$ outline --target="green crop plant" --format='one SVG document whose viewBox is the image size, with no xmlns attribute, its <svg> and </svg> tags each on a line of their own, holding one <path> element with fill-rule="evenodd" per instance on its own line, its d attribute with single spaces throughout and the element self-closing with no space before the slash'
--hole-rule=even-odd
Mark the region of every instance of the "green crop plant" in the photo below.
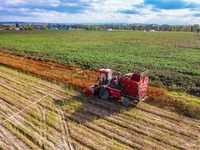
<svg viewBox="0 0 200 150">
<path fill-rule="evenodd" d="M 27 57 L 31 57 L 36 59 L 59 62 L 81 67 L 85 69 L 91 69 L 98 70 L 99 68 L 106 67 L 114 69 L 123 73 L 133 71 L 138 73 L 147 69 L 151 70 L 150 75 L 151 82 L 159 80 L 159 82 L 166 86 L 170 86 L 173 84 L 177 85 L 177 89 L 194 92 L 199 90 L 200 78 L 199 63 L 200 57 L 199 52 L 199 48 L 196 44 L 199 40 L 200 35 L 188 33 L 162 32 L 151 33 L 133 32 L 122 32 L 88 31 L 76 31 L 72 32 L 56 31 L 55 32 L 49 31 L 28 31 L 23 33 L 9 32 L 0 35 L 1 40 L 0 43 L 0 47 L 1 51 L 9 52 L 18 55 L 22 55 Z M 188 88 L 188 86 L 193 87 L 198 87 L 196 88 Z"/>
<path fill-rule="evenodd" d="M 89 77 L 86 75 L 84 75 L 83 78 L 86 79 Z"/>
<path fill-rule="evenodd" d="M 200 139 L 198 139 L 197 142 L 198 143 L 200 144 Z"/>
<path fill-rule="evenodd" d="M 51 111 L 47 110 L 46 115 L 46 120 L 47 124 L 51 125 L 52 127 L 56 127 L 56 124 L 58 120 L 58 118 L 57 114 Z"/>
</svg>

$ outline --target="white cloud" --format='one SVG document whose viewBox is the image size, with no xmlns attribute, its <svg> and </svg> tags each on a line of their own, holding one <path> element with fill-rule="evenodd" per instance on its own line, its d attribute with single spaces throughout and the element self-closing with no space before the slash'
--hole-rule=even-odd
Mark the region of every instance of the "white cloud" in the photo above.
<svg viewBox="0 0 200 150">
<path fill-rule="evenodd" d="M 6 0 L 4 1 L 3 2 L 2 0 L 1 5 L 10 6 L 22 6 L 26 5 L 31 6 L 35 6 L 39 5 L 43 6 L 47 5 L 46 6 L 48 5 L 49 6 L 57 6 L 61 3 L 60 2 L 59 0 L 41 0 L 37 1 L 23 0 Z"/>
<path fill-rule="evenodd" d="M 196 0 L 183 0 L 187 3 L 193 3 L 200 4 L 200 1 Z"/>
<path fill-rule="evenodd" d="M 59 0 L 38 0 L 40 1 L 35 1 L 35 4 L 45 6 L 45 5 L 52 6 L 56 7 L 57 6 L 61 3 L 60 2 Z"/>
<path fill-rule="evenodd" d="M 27 3 L 26 0 L 7 0 L 0 3 L 7 5 L 12 5 L 10 6 L 14 5 L 15 6 L 19 5 L 23 5 Z"/>
<path fill-rule="evenodd" d="M 14 21 L 18 20 L 21 21 L 50 22 L 82 23 L 80 22 L 87 23 L 94 23 L 92 22 L 101 23 L 99 22 L 107 23 L 105 22 L 114 23 L 147 23 L 170 24 L 184 24 L 186 23 L 191 24 L 200 23 L 200 17 L 194 17 L 194 14 L 200 13 L 200 9 L 198 7 L 193 9 L 156 9 L 151 5 L 145 5 L 143 0 L 73 0 L 42 0 L 38 1 L 20 0 L 15 0 L 3 1 L 1 3 L 0 9 L 2 13 L 0 13 L 1 17 L 1 21 Z M 200 4 L 200 1 L 192 0 L 185 0 L 186 5 L 195 3 L 196 4 Z"/>
<path fill-rule="evenodd" d="M 25 12 L 29 11 L 29 9 L 25 8 L 21 8 L 19 9 L 18 10 L 18 11 Z"/>
<path fill-rule="evenodd" d="M 64 5 L 69 6 L 78 6 L 78 4 L 76 3 L 67 3 Z"/>
</svg>

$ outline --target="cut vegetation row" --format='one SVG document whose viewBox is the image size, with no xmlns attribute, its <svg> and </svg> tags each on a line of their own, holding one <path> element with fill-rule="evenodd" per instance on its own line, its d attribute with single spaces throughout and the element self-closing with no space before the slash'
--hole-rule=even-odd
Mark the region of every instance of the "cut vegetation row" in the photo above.
<svg viewBox="0 0 200 150">
<path fill-rule="evenodd" d="M 11 119 L 0 125 L 0 138 L 3 144 L 0 143 L 0 149 L 32 149 L 117 149 L 200 149 L 200 121 L 181 116 L 177 114 L 145 103 L 141 103 L 136 107 L 124 107 L 115 99 L 106 100 L 101 100 L 96 97 L 88 97 L 74 90 L 69 86 L 67 87 L 60 84 L 53 83 L 34 76 L 25 74 L 15 70 L 0 66 L 0 106 L 1 122 L 28 106 L 37 100 L 45 97 L 44 99 Z M 62 88 L 50 93 L 61 86 Z M 44 96 L 49 94 L 49 96 Z"/>
</svg>

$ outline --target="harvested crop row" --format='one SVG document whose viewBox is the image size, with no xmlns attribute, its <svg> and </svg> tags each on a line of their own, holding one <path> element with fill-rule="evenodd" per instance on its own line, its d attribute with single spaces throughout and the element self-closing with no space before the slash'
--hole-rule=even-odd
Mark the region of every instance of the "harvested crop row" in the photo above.
<svg viewBox="0 0 200 150">
<path fill-rule="evenodd" d="M 18 93 L 19 95 L 19 90 Z M 21 93 L 20 95 L 22 96 Z M 9 99 L 8 97 L 7 99 Z M 13 87 L 12 86 L 12 88 L 13 88 Z M 16 92 L 16 91 L 15 90 L 15 92 Z"/>
<path fill-rule="evenodd" d="M 177 148 L 185 148 L 181 146 L 178 145 L 184 145 L 185 143 L 185 141 L 189 141 L 189 139 L 180 135 L 178 134 L 174 135 L 173 130 L 171 131 L 169 131 L 162 129 L 157 128 L 157 126 L 153 125 L 140 121 L 141 120 L 135 121 L 134 119 L 123 117 L 119 117 L 118 114 L 114 115 L 110 117 L 108 114 L 109 114 L 106 109 L 104 110 L 94 106 L 90 105 L 86 106 L 85 104 L 86 115 L 88 112 L 96 116 L 99 116 L 99 118 L 103 117 L 105 119 L 113 123 L 113 127 L 115 123 L 116 124 L 125 128 L 127 128 L 143 135 L 145 135 L 154 139 L 162 142 Z M 196 141 L 194 141 L 190 140 L 190 147 L 195 147 L 199 145 L 196 145 Z M 84 115 L 83 115 L 80 117 L 77 118 L 84 120 L 83 121 L 87 118 L 82 119 Z M 167 136 L 170 135 L 172 136 Z M 148 132 L 145 132 L 146 131 Z"/>
<path fill-rule="evenodd" d="M 95 118 L 92 119 L 96 119 L 91 124 L 90 121 L 92 117 L 92 115 L 85 112 L 77 112 L 72 116 L 69 114 L 65 113 L 66 117 L 71 119 L 73 121 L 77 121 L 75 122 L 81 123 L 88 128 L 93 130 L 97 131 L 103 135 L 104 135 L 110 138 L 113 138 L 121 143 L 125 143 L 131 147 L 134 148 L 142 149 L 142 144 L 143 146 L 145 145 L 148 147 L 154 148 L 157 147 L 157 148 L 161 149 L 164 147 L 169 147 L 171 146 L 166 145 L 162 142 L 160 142 L 150 138 L 149 137 L 142 134 L 141 135 L 142 131 L 140 132 L 136 131 L 138 130 L 133 130 L 133 128 L 130 128 L 132 129 L 125 127 L 128 125 L 124 125 L 122 126 L 117 120 L 116 122 L 112 121 L 106 117 L 105 119 Z M 99 127 L 99 122 L 104 122 L 106 123 Z M 114 127 L 114 129 L 108 128 L 108 126 L 113 127 Z M 128 136 L 131 132 L 132 136 Z M 159 145 L 162 146 L 159 148 L 158 144 Z M 133 137 L 137 137 L 138 138 L 133 138 Z M 172 149 L 172 148 L 176 149 L 173 147 L 170 148 Z M 115 130 L 118 129 L 120 130 Z M 123 134 L 122 132 L 123 130 Z"/>
<path fill-rule="evenodd" d="M 93 107 L 89 106 L 88 105 L 88 110 L 90 108 L 91 109 Z M 100 113 L 96 110 L 94 111 L 93 112 L 93 113 L 96 112 Z M 99 108 L 98 110 L 100 110 Z M 106 109 L 105 111 L 107 111 Z M 101 109 L 101 111 L 102 111 L 102 110 Z M 105 114 L 104 113 L 104 115 L 105 115 Z M 103 115 L 102 114 L 102 116 L 103 116 Z"/>
<path fill-rule="evenodd" d="M 27 143 L 25 143 L 19 139 L 19 137 L 15 135 L 10 131 L 2 125 L 0 125 L 0 134 L 1 140 L 0 145 L 0 149 L 10 149 L 12 147 L 15 149 L 19 149 L 19 150 L 23 147 L 25 149 L 29 149 L 29 147 L 25 144 Z"/>
<path fill-rule="evenodd" d="M 25 93 L 24 95 L 21 93 L 23 93 L 25 89 L 23 88 L 18 89 L 18 88 L 17 84 L 10 84 L 16 81 L 11 81 L 8 87 L 8 84 L 6 89 L 2 87 L 0 88 L 4 89 L 5 93 L 1 92 L 1 97 L 5 97 L 6 101 L 3 102 L 10 102 L 8 103 L 7 103 L 8 107 L 7 108 L 5 103 L 1 103 L 3 106 L 3 108 L 6 108 L 5 112 L 6 111 L 9 111 L 13 113 L 9 115 L 11 116 L 14 113 L 11 111 L 16 110 L 13 112 L 16 112 L 23 108 L 23 107 L 20 106 L 26 106 L 28 105 L 23 103 L 19 106 L 17 105 L 22 98 L 22 102 L 29 101 L 32 99 L 33 101 L 33 98 L 27 97 L 27 96 Z M 42 116 L 39 116 L 35 114 L 39 111 L 37 109 L 35 110 L 34 111 L 32 107 L 31 110 L 27 110 L 27 113 L 31 115 L 32 118 L 42 118 Z M 28 127 L 30 126 L 32 128 L 27 128 L 26 130 L 29 130 L 34 129 L 30 122 L 26 122 L 26 120 L 23 124 L 25 123 L 26 127 Z M 15 129 L 20 130 L 20 127 L 15 126 L 13 123 L 11 126 L 13 126 Z M 38 96 L 34 98 L 40 98 L 41 95 L 37 95 Z M 13 97 L 13 99 L 9 96 L 10 95 L 14 96 Z M 37 92 L 35 93 L 39 92 L 37 90 L 33 92 Z M 7 116 L 4 115 L 4 118 L 8 117 Z M 35 131 L 36 130 L 32 130 L 34 134 Z M 11 103 L 13 106 L 13 107 L 10 105 Z M 13 130 L 14 131 L 16 135 L 16 131 Z M 74 143 L 77 143 L 73 141 L 71 141 Z M 44 92 L 42 95 L 45 95 Z M 23 97 L 26 98 L 23 100 L 23 98 Z M 4 95 L 4 94 L 8 94 L 8 95 Z M 28 116 L 26 115 L 24 116 L 26 117 Z M 18 115 L 17 118 L 19 119 Z M 28 91 L 27 88 L 26 91 Z M 36 132 L 38 130 L 37 128 Z M 48 143 L 44 144 L 47 145 L 47 144 Z M 52 85 L 54 86 L 53 83 Z M 15 107 L 17 106 L 18 108 Z M 42 123 L 41 125 L 43 126 Z M 22 130 L 24 130 L 24 129 L 21 129 Z M 25 115 L 21 115 L 23 116 Z M 49 128 L 48 126 L 47 128 Z M 57 137 L 59 137 L 58 135 Z M 9 93 L 10 91 L 10 94 Z M 16 98 L 18 99 L 15 99 Z"/>
<path fill-rule="evenodd" d="M 132 109 L 128 111 L 124 111 L 118 114 L 112 115 L 111 116 L 112 118 L 116 118 L 116 120 L 120 120 L 124 122 L 131 122 L 131 124 L 137 124 L 138 127 L 140 128 L 144 126 L 144 131 L 146 127 L 152 127 L 148 132 L 155 130 L 154 132 L 163 132 L 163 134 L 171 135 L 175 135 L 173 136 L 178 138 L 177 139 L 171 141 L 180 141 L 179 138 L 182 139 L 182 138 L 186 140 L 186 141 L 190 141 L 191 145 L 189 146 L 198 146 L 197 142 L 196 144 L 196 138 L 197 140 L 200 136 L 199 130 L 194 128 L 190 129 L 187 128 L 187 125 L 181 122 L 176 122 L 175 126 L 174 124 L 174 127 L 172 123 L 171 126 L 169 121 L 165 121 L 165 118 L 160 117 L 155 115 L 151 117 L 151 114 L 150 114 L 143 112 L 142 116 L 141 114 L 140 116 L 140 110 L 138 113 L 138 109 L 134 110 L 135 109 Z M 112 109 L 108 104 L 108 108 L 104 109 L 105 105 L 103 108 L 95 110 L 92 109 L 96 107 L 90 106 L 84 106 L 88 107 L 84 109 L 88 111 L 91 113 L 95 113 L 96 115 L 101 117 L 106 116 L 106 120 L 108 115 L 108 114 L 112 114 Z M 94 103 L 94 106 L 97 101 L 98 105 L 101 104 L 99 103 L 101 102 L 96 100 Z M 163 122 L 162 121 L 166 124 L 166 128 L 165 125 L 158 125 Z M 104 103 L 110 103 L 107 101 L 103 101 L 101 107 L 103 104 Z M 162 138 L 167 136 L 161 136 L 161 140 Z M 159 117 L 159 121 L 158 122 L 156 121 Z M 108 113 L 108 109 L 111 109 Z M 183 140 L 183 146 L 185 142 Z M 154 120 L 155 120 L 155 122 L 151 121 Z M 126 115 L 127 113 L 128 115 L 128 116 Z M 134 126 L 136 126 L 135 125 L 131 125 Z M 148 118 L 150 117 L 151 119 Z"/>
<path fill-rule="evenodd" d="M 109 138 L 103 135 L 91 128 L 86 127 L 85 125 L 77 124 L 75 125 L 77 126 L 71 125 L 70 128 L 73 131 L 69 134 L 72 136 L 79 137 L 80 142 L 83 143 L 87 144 L 90 148 L 94 149 L 98 149 L 100 148 L 102 149 L 111 147 L 109 148 L 113 149 L 118 147 L 119 148 L 132 149 L 126 146 L 127 145 L 122 145 L 116 141 L 109 137 Z M 68 123 L 71 124 L 71 121 Z"/>
<path fill-rule="evenodd" d="M 173 122 L 177 123 L 175 122 L 182 122 L 187 125 L 191 125 L 189 126 L 197 128 L 200 130 L 200 120 L 190 118 L 182 116 L 172 112 L 168 111 L 160 111 L 161 109 L 157 107 L 152 107 L 151 105 L 145 104 L 144 105 L 140 105 L 140 107 L 138 109 L 144 112 L 145 112 L 149 113 L 154 114 L 163 118 L 164 118 L 169 121 L 173 123 Z"/>
<path fill-rule="evenodd" d="M 44 81 L 42 79 L 34 80 L 30 80 L 33 79 L 28 76 L 23 77 L 22 76 L 23 74 L 20 73 L 16 74 L 16 72 L 14 73 L 19 76 L 21 80 L 17 80 L 13 74 L 9 74 L 2 72 L 0 72 L 0 77 L 2 78 L 2 82 L 4 83 L 6 82 L 7 84 L 10 83 L 13 85 L 9 85 L 10 88 L 15 88 L 15 90 L 20 90 L 21 93 L 32 92 L 29 94 L 34 94 L 38 93 L 46 95 L 52 91 L 53 90 L 58 88 L 59 86 L 54 85 L 49 82 L 43 83 Z M 67 92 L 61 89 L 55 92 L 57 93 L 56 96 L 60 98 L 63 97 L 63 99 L 66 95 L 62 93 L 67 93 Z M 27 89 L 27 88 L 29 88 L 28 92 Z M 13 84 L 14 82 L 16 84 Z M 35 91 L 36 90 L 38 91 Z M 62 92 L 59 92 L 60 91 Z"/>
<path fill-rule="evenodd" d="M 36 147 L 34 148 L 38 147 L 34 144 L 31 142 L 33 141 L 30 141 L 36 139 L 34 138 L 35 136 L 35 132 L 30 132 L 32 131 L 30 127 L 28 126 L 25 127 L 24 125 L 24 121 L 26 121 L 25 119 L 20 116 L 16 116 L 16 118 L 12 118 L 11 123 L 10 122 L 6 122 L 2 124 L 16 136 L 20 139 L 30 147 Z M 9 107 L 9 104 L 5 105 L 4 103 L 4 107 L 9 110 L 11 111 L 12 108 Z M 3 117 L 8 117 L 7 115 Z M 14 121 L 14 125 L 13 123 Z M 31 140 L 29 140 L 30 138 Z"/>
<path fill-rule="evenodd" d="M 16 127 L 14 127 L 18 129 L 20 128 Z M 76 128 L 75 132 L 77 130 Z M 22 130 L 21 128 L 20 130 Z M 30 128 L 29 130 L 31 130 Z M 33 132 L 33 131 L 32 130 L 32 132 Z M 53 133 L 53 132 L 52 131 L 52 133 Z M 94 142 L 94 141 L 93 140 L 93 142 Z M 97 144 L 96 143 L 96 145 L 97 145 Z"/>
<path fill-rule="evenodd" d="M 30 147 L 34 147 L 29 143 L 32 143 L 39 148 L 67 148 L 76 149 L 76 147 L 80 149 L 115 149 L 119 148 L 124 149 L 144 149 L 144 145 L 146 149 L 181 149 L 188 148 L 199 149 L 199 143 L 197 142 L 200 137 L 198 133 L 199 128 L 194 126 L 199 121 L 194 121 L 183 118 L 178 121 L 178 116 L 174 113 L 163 110 L 148 104 L 141 103 L 136 108 L 128 107 L 129 108 L 124 107 L 115 99 L 111 99 L 107 101 L 101 100 L 96 97 L 89 97 L 72 90 L 62 88 L 50 94 L 41 101 L 36 104 L 15 117 L 12 122 L 8 121 L 7 128 L 11 130 L 15 136 L 18 135 L 22 142 L 26 143 Z M 43 97 L 58 87 L 58 86 L 50 82 L 43 80 L 8 69 L 4 67 L 0 67 L 0 76 L 1 82 L 0 90 L 1 88 L 4 94 L 0 93 L 1 107 L 2 120 L 19 111 L 36 100 Z M 38 137 L 38 139 L 42 139 L 40 143 L 36 138 L 33 143 L 30 136 L 30 132 Z M 188 127 L 193 127 L 186 132 L 180 129 L 182 125 L 184 130 Z M 162 121 L 167 125 L 162 126 Z M 7 84 L 3 84 L 3 79 Z M 155 133 L 160 133 L 157 137 Z M 158 112 L 162 112 L 160 116 Z M 17 131 L 21 131 L 20 135 Z M 20 104 L 16 103 L 20 101 Z"/>
<path fill-rule="evenodd" d="M 144 103 L 139 104 L 134 110 L 130 107 L 126 108 L 126 109 L 122 106 L 118 105 L 118 101 L 117 103 L 112 103 L 112 100 L 107 101 L 98 99 L 94 101 L 94 100 L 90 99 L 89 102 L 95 105 L 102 107 L 102 109 L 110 109 L 110 111 L 115 112 L 120 112 L 120 115 L 126 117 L 128 116 L 130 120 L 131 119 L 147 122 L 153 124 L 158 127 L 164 128 L 174 131 L 172 132 L 176 131 L 181 134 L 185 135 L 189 137 L 195 137 L 199 136 L 200 125 L 198 125 L 200 121 L 197 120 L 184 117 L 168 111 L 164 110 L 161 111 L 161 109 Z M 190 128 L 187 127 L 190 126 Z"/>
<path fill-rule="evenodd" d="M 49 83 L 51 82 L 46 82 L 49 80 L 44 80 L 41 78 L 35 77 L 34 75 L 27 73 L 29 74 L 22 73 L 21 71 L 17 71 L 12 69 L 6 68 L 2 66 L 0 66 L 0 70 L 1 70 L 0 74 L 2 78 L 7 78 L 5 79 L 11 80 L 15 82 L 19 82 L 24 83 L 28 85 L 36 85 L 41 88 L 45 90 L 45 89 L 52 88 L 56 88 L 57 86 L 57 85 Z M 19 79 L 20 77 L 20 81 Z"/>
<path fill-rule="evenodd" d="M 24 124 L 23 127 L 23 129 L 20 128 L 22 127 L 16 124 L 12 124 L 11 127 L 18 130 L 23 131 L 25 130 L 30 131 L 33 133 L 38 133 L 42 131 L 38 129 L 38 123 L 37 126 L 32 126 L 34 125 L 34 121 L 35 121 L 38 119 L 34 120 L 34 118 L 41 118 L 43 117 L 38 117 L 38 115 L 35 115 L 37 111 L 31 111 L 33 110 L 29 111 L 28 109 L 27 114 L 23 114 L 21 115 L 25 117 L 25 119 L 21 118 L 20 116 L 16 116 L 16 119 L 20 121 L 22 124 L 20 125 Z M 5 108 L 6 108 L 9 112 L 10 108 L 12 109 L 12 106 L 11 108 L 9 103 L 8 105 L 7 103 L 7 108 L 5 103 L 0 103 L 3 104 Z M 49 130 L 48 132 L 50 132 L 49 127 L 50 128 L 49 124 L 45 127 L 44 124 L 40 123 L 39 127 L 43 126 L 44 127 Z M 33 138 L 32 138 L 26 133 L 25 135 L 29 137 L 29 139 L 33 140 Z M 50 134 L 49 133 L 48 137 L 46 132 L 45 134 L 48 138 L 52 139 L 53 138 L 50 138 Z M 41 141 L 45 142 L 45 145 L 47 145 L 48 141 L 43 140 Z M 57 131 L 52 131 L 53 135 L 55 133 L 60 133 Z M 19 133 L 15 133 L 17 132 L 16 131 L 12 131 L 16 134 L 20 134 Z M 12 118 L 12 121 L 16 122 L 15 118 L 14 121 Z M 60 137 L 57 135 L 55 135 L 55 137 Z M 15 110 L 19 111 L 17 110 L 20 110 L 16 108 Z M 26 129 L 25 127 L 24 125 L 26 125 Z M 30 114 L 31 116 L 27 115 Z M 30 122 L 31 120 L 32 122 L 32 123 Z M 55 141 L 55 140 L 56 139 L 52 140 Z M 41 148 L 41 143 L 40 146 Z M 6 115 L 5 117 L 7 117 Z M 37 137 L 39 137 L 38 135 Z M 27 141 L 26 139 L 25 141 Z M 36 143 L 38 143 L 37 141 Z"/>
</svg>

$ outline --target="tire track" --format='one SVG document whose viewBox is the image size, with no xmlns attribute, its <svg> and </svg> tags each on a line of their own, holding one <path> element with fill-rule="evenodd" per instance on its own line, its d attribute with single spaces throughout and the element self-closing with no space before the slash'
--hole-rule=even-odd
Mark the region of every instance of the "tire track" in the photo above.
<svg viewBox="0 0 200 150">
<path fill-rule="evenodd" d="M 107 115 L 111 114 L 109 113 L 107 114 L 105 115 Z M 98 111 L 97 109 L 96 111 Z M 148 135 L 147 134 L 147 136 L 148 136 Z"/>
<path fill-rule="evenodd" d="M 40 111 L 42 115 L 42 121 L 41 121 L 43 125 L 41 126 L 39 126 L 41 132 L 40 136 L 41 134 L 42 139 L 43 139 L 45 140 L 41 140 L 41 143 L 42 147 L 45 147 L 45 142 L 43 141 L 47 140 L 46 134 L 44 134 L 48 131 L 47 130 L 44 126 L 46 125 L 46 109 L 43 109 L 41 106 L 37 105 L 37 106 Z"/>
<path fill-rule="evenodd" d="M 158 138 L 151 136 L 141 129 L 134 126 L 130 126 L 129 124 L 124 124 L 126 123 L 122 122 L 119 120 L 114 119 L 112 115 L 111 117 L 103 117 L 103 120 L 105 120 L 112 123 L 114 127 L 116 125 L 122 127 L 124 129 L 128 129 L 131 131 L 129 132 L 134 131 L 139 136 L 143 137 L 144 139 L 148 139 L 149 135 L 151 138 L 150 142 L 151 141 L 153 141 L 153 142 L 158 144 L 159 145 L 163 145 L 163 143 L 165 143 L 165 147 L 168 147 L 169 143 L 164 142 Z M 87 112 L 86 114 L 76 112 L 76 117 L 72 117 L 72 119 L 70 115 L 67 116 L 71 119 L 71 120 L 79 122 L 86 122 L 82 124 L 84 125 L 89 123 L 87 122 L 90 122 L 90 116 L 86 117 Z M 141 147 L 137 146 L 133 146 L 138 142 L 139 143 L 141 144 L 141 141 L 137 141 L 137 139 L 136 138 L 133 142 L 132 140 L 132 144 L 127 144 L 123 139 L 122 141 L 120 137 L 114 139 L 121 142 L 122 143 L 126 145 L 126 144 L 133 148 L 136 148 L 141 149 Z M 91 106 L 89 111 L 88 109 L 89 114 L 97 116 L 97 120 L 98 119 L 102 120 L 102 116 L 104 116 L 100 114 L 100 111 L 96 111 L 91 109 L 93 108 Z M 93 129 L 97 130 L 97 129 L 94 128 L 95 124 L 92 124 L 93 128 L 89 127 L 91 126 L 86 126 L 88 127 L 92 129 Z M 106 132 L 105 133 L 98 130 L 99 131 L 97 132 L 101 132 L 104 136 Z M 110 137 L 109 133 L 108 135 L 107 133 L 106 136 Z M 176 146 L 171 145 L 171 148 Z M 66 115 L 68 114 L 66 113 L 65 113 Z M 112 137 L 113 139 L 113 136 Z M 133 144 L 134 142 L 134 145 Z"/>
<path fill-rule="evenodd" d="M 126 108 L 119 105 L 117 101 L 112 100 L 108 101 L 102 101 L 95 97 L 93 98 L 86 97 L 82 94 L 78 95 L 74 92 L 61 89 L 53 94 L 51 94 L 33 108 L 25 113 L 21 114 L 12 120 L 12 125 L 21 130 L 25 129 L 34 133 L 42 142 L 35 144 L 40 148 L 47 148 L 46 145 L 53 149 L 68 149 L 72 150 L 79 149 L 106 149 L 115 149 L 117 148 L 128 149 L 196 149 L 200 148 L 198 142 L 194 143 L 195 139 L 200 139 L 200 133 L 194 134 L 199 131 L 198 122 L 185 118 L 178 118 L 178 116 L 173 113 L 153 107 L 147 104 L 143 104 L 133 108 Z M 0 73 L 0 79 L 7 81 L 6 86 L 2 84 L 1 87 L 4 91 L 4 93 L 0 93 L 0 105 L 5 106 L 5 109 L 1 109 L 3 118 L 14 113 L 14 111 L 18 111 L 28 104 L 50 92 L 55 87 L 50 84 L 43 81 L 39 84 L 33 80 L 32 81 L 24 78 L 18 78 L 17 74 L 13 80 L 12 77 L 12 72 L 9 76 L 3 77 L 5 74 Z M 54 116 L 56 116 L 56 124 L 52 124 L 46 119 L 47 111 Z M 180 130 L 181 126 L 185 129 L 188 127 L 192 127 L 188 131 Z M 29 90 L 32 90 L 32 94 L 28 95 L 23 93 Z M 164 138 L 164 136 L 172 136 L 170 135 L 176 136 L 171 139 Z M 45 133 L 47 132 L 55 139 L 55 141 Z M 160 120 L 164 122 L 167 126 L 160 124 Z M 14 97 L 22 100 L 13 101 Z M 30 119 L 38 120 L 38 124 Z M 159 133 L 158 137 L 153 133 Z M 62 101 L 66 101 L 66 103 L 61 104 Z M 77 102 L 82 104 L 77 106 Z M 175 128 L 174 132 L 170 130 Z M 17 85 L 21 86 L 20 90 Z M 58 101 L 61 105 L 57 105 Z M 9 97 L 10 93 L 13 95 Z"/>
<path fill-rule="evenodd" d="M 37 145 L 38 147 L 42 148 L 40 141 L 41 141 L 41 140 L 46 142 L 44 143 L 53 146 L 54 144 L 52 143 L 51 145 L 51 141 L 49 141 L 45 136 L 41 136 L 37 135 L 40 133 L 35 130 L 33 130 L 32 126 L 27 126 L 30 125 L 30 124 L 26 118 L 25 117 L 25 116 L 21 115 L 18 116 L 16 118 L 12 118 L 12 122 L 8 122 L 11 123 L 13 127 L 14 127 L 18 130 L 22 132 L 23 134 L 22 130 L 23 132 L 23 129 L 26 129 L 26 131 L 32 131 L 34 135 L 35 134 L 34 138 L 35 136 L 40 138 L 36 139 L 31 139 L 34 137 L 29 136 L 27 133 L 25 134 L 27 138 L 31 141 L 31 140 L 35 140 L 39 142 L 35 142 L 37 143 L 35 146 Z M 5 106 L 8 111 L 10 109 L 9 104 L 7 105 L 4 104 L 4 108 Z M 26 114 L 26 116 L 29 115 L 30 114 Z M 38 127 L 37 125 L 37 128 L 40 128 L 40 126 Z M 25 125 L 26 123 L 26 127 Z M 39 131 L 41 131 L 40 129 Z"/>
<path fill-rule="evenodd" d="M 70 144 L 72 143 L 69 142 L 70 135 L 70 131 L 69 133 L 70 129 L 69 126 L 66 125 L 66 120 L 65 122 L 64 114 L 61 108 L 59 107 L 58 109 L 59 121 L 61 133 L 60 135 L 61 137 L 59 144 L 60 142 L 62 145 L 61 149 L 65 149 L 74 150 L 74 146 Z"/>
<path fill-rule="evenodd" d="M 174 147 L 183 149 L 185 148 L 181 146 L 180 147 L 178 143 L 174 144 L 176 143 L 171 142 L 168 140 L 162 137 L 165 137 L 165 135 L 174 135 L 173 130 L 169 130 L 169 131 L 166 130 L 161 128 L 157 128 L 157 126 L 153 125 L 153 126 L 141 121 L 132 123 L 132 126 L 129 125 L 130 118 L 125 119 L 122 115 L 120 118 L 120 115 L 111 116 L 110 118 L 109 114 L 111 113 L 107 112 L 107 110 L 103 110 L 93 106 L 87 105 L 89 106 L 85 106 L 85 110 L 93 115 L 96 115 L 99 119 L 103 117 L 101 116 L 107 116 L 103 119 L 105 119 L 115 124 L 117 124 L 125 128 L 130 128 L 128 129 L 133 130 L 136 132 L 146 136 L 149 137 L 149 136 L 154 139 L 161 142 Z M 180 143 L 183 136 L 180 135 L 182 134 L 177 134 L 179 135 L 175 135 L 176 139 L 171 141 L 177 141 L 177 139 Z M 186 140 L 181 142 L 183 143 L 180 145 L 184 145 L 185 142 L 186 141 L 190 140 L 189 138 L 185 137 L 184 140 Z M 155 136 L 154 137 L 154 133 L 159 134 L 161 137 L 161 139 Z M 149 133 L 144 132 L 148 126 L 149 129 L 148 130 Z M 84 117 L 84 115 L 80 117 L 78 118 Z M 84 118 L 83 123 L 85 119 L 86 121 L 86 118 Z M 194 145 L 192 146 L 197 146 L 198 145 Z M 125 124 L 126 122 L 127 124 L 127 125 Z M 192 144 L 190 145 L 191 147 L 192 145 Z M 118 120 L 117 122 L 115 121 Z M 156 127 L 155 129 L 153 128 Z M 152 133 L 149 132 L 151 131 Z M 163 136 L 161 136 L 162 135 L 163 133 Z M 127 121 L 125 120 L 129 120 Z M 120 122 L 122 123 L 119 123 Z M 168 133 L 169 132 L 171 133 Z"/>
<path fill-rule="evenodd" d="M 44 113 L 43 109 L 42 111 L 43 107 L 47 107 L 46 106 L 44 103 L 43 105 L 39 104 L 40 106 L 39 107 L 42 113 L 40 114 L 45 114 Z M 71 150 L 72 149 L 76 149 L 77 148 L 73 145 L 70 145 Z M 22 109 L 19 107 L 14 110 L 19 111 L 19 109 Z M 48 109 L 51 111 L 51 109 L 49 107 Z M 61 148 L 59 145 L 60 144 L 56 145 L 59 146 Z M 10 105 L 10 103 L 7 104 Z M 15 107 L 15 105 L 12 106 Z M 72 143 L 74 143 L 73 141 Z M 82 147 L 81 145 L 80 147 Z M 52 100 L 51 101 L 52 103 Z M 45 115 L 43 115 L 43 116 L 44 116 Z M 44 120 L 44 119 L 43 118 L 43 120 Z M 48 126 L 48 128 L 49 128 L 49 127 Z M 51 128 L 52 128 L 52 127 L 51 126 Z M 76 145 L 76 142 L 75 143 Z"/>
</svg>

